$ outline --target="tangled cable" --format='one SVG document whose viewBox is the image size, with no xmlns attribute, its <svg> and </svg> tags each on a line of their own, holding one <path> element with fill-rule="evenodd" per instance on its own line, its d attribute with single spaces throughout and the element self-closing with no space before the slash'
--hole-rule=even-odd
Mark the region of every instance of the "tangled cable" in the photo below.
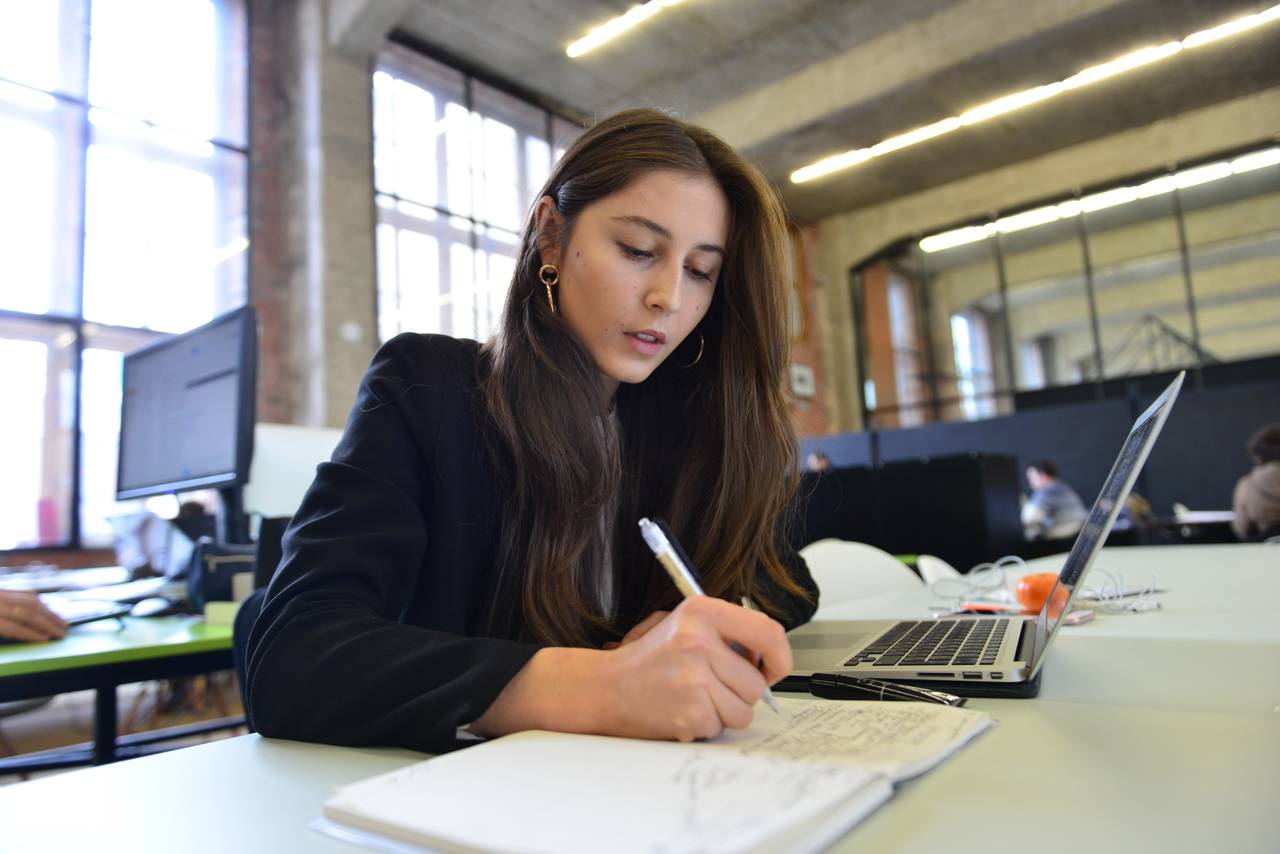
<svg viewBox="0 0 1280 854">
<path fill-rule="evenodd" d="M 1021 557 L 1008 555 L 990 563 L 982 563 L 975 566 L 967 574 L 954 578 L 940 578 L 930 584 L 930 591 L 943 599 L 961 599 L 980 596 L 983 600 L 1013 602 L 1014 598 L 1007 586 L 1008 576 L 1005 567 L 1016 566 L 1026 570 L 1026 563 Z"/>
</svg>

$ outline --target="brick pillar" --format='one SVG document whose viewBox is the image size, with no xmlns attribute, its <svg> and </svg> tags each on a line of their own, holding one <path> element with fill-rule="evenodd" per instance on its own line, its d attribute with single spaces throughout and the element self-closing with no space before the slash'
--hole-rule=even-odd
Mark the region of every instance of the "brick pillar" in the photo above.
<svg viewBox="0 0 1280 854">
<path fill-rule="evenodd" d="M 884 261 L 878 261 L 863 268 L 863 285 L 862 290 L 866 364 L 864 368 L 866 378 L 871 380 L 874 386 L 877 410 L 883 410 L 897 405 L 897 384 L 895 370 L 895 355 L 893 345 L 888 298 L 890 270 Z M 898 427 L 897 412 L 880 412 L 875 418 L 873 426 L 880 429 Z"/>
<path fill-rule="evenodd" d="M 252 4 L 251 57 L 251 299 L 260 312 L 262 328 L 258 420 L 324 426 L 342 426 L 353 401 L 357 383 L 372 354 L 376 338 L 373 212 L 370 57 L 341 54 L 330 46 L 326 26 L 326 4 L 320 0 L 281 0 Z"/>
</svg>

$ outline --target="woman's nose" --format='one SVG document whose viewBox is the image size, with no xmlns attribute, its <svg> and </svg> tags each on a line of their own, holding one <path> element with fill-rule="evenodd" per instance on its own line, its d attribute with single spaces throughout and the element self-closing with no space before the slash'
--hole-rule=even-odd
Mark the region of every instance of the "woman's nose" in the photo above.
<svg viewBox="0 0 1280 854">
<path fill-rule="evenodd" d="M 648 284 L 646 295 L 646 303 L 647 307 L 667 313 L 671 313 L 679 310 L 681 298 L 681 282 L 683 271 L 680 265 L 675 265 L 674 271 L 666 265 L 655 268 Z"/>
</svg>

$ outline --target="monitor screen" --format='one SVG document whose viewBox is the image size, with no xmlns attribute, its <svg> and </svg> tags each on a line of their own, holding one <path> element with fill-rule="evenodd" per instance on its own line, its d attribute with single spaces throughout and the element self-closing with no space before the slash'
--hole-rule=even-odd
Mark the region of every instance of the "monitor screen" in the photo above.
<svg viewBox="0 0 1280 854">
<path fill-rule="evenodd" d="M 243 307 L 192 331 L 166 338 L 126 355 L 123 360 L 122 403 L 116 495 L 118 500 L 197 489 L 239 486 L 247 480 L 252 451 L 255 414 L 257 337 L 255 313 L 251 307 Z"/>
</svg>

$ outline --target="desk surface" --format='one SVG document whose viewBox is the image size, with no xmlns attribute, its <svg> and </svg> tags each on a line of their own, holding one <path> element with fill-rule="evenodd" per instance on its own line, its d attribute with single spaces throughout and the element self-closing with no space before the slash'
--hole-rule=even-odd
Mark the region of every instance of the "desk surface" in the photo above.
<svg viewBox="0 0 1280 854">
<path fill-rule="evenodd" d="M 1034 851 L 1038 854 L 1120 851 L 1262 851 L 1280 835 L 1280 821 L 1271 802 L 1280 785 L 1280 719 L 1113 708 L 1052 701 L 986 700 L 972 704 L 996 716 L 1000 724 L 933 772 L 898 788 L 893 798 L 838 844 L 833 851 L 957 852 Z M 328 838 L 305 827 L 336 787 L 420 760 L 423 756 L 406 751 L 349 749 L 271 740 L 251 735 L 0 789 L 0 821 L 7 851 L 170 852 L 357 852 L 366 850 Z M 60 823 L 53 837 L 47 819 L 57 804 L 75 805 L 76 821 Z M 483 812 L 483 796 L 477 798 L 477 821 L 494 820 Z"/>
<path fill-rule="evenodd" d="M 993 714 L 999 725 L 931 773 L 898 788 L 895 796 L 836 846 L 835 851 L 963 852 L 1033 850 L 1040 852 L 1183 850 L 1265 851 L 1280 837 L 1280 817 L 1272 803 L 1280 785 L 1280 640 L 1271 632 L 1218 627 L 1218 640 L 1197 644 L 1228 655 L 1215 666 L 1241 683 L 1259 684 L 1198 705 L 1195 696 L 1212 692 L 1194 680 L 1172 678 L 1170 663 L 1197 646 L 1157 619 L 1174 615 L 1208 635 L 1211 625 L 1262 609 L 1256 597 L 1209 596 L 1198 611 L 1191 595 L 1199 581 L 1186 573 L 1212 573 L 1230 584 L 1251 576 L 1280 552 L 1249 546 L 1118 549 L 1102 554 L 1112 567 L 1158 568 L 1160 584 L 1185 591 L 1185 601 L 1168 597 L 1165 612 L 1133 616 L 1145 622 L 1119 630 L 1088 623 L 1060 636 L 1045 667 L 1043 696 L 1034 700 L 971 700 L 971 707 Z M 359 848 L 321 836 L 305 827 L 335 787 L 421 759 L 408 751 L 347 749 L 269 740 L 253 735 L 0 789 L 0 822 L 7 850 L 207 851 L 358 852 Z M 895 594 L 858 604 L 880 617 L 904 606 L 919 610 L 932 598 L 923 590 L 909 603 Z M 51 806 L 74 803 L 78 821 L 49 826 Z M 480 797 L 476 820 L 488 820 Z M 1252 649 L 1253 658 L 1232 657 Z"/>
<path fill-rule="evenodd" d="M 1099 614 L 1095 620 L 1075 626 L 1064 626 L 1059 637 L 1125 637 L 1137 639 L 1207 640 L 1217 642 L 1280 643 L 1280 621 L 1274 616 L 1280 603 L 1280 547 L 1261 544 L 1138 546 L 1102 549 L 1082 584 L 1088 587 L 1102 584 L 1104 571 L 1120 576 L 1127 588 L 1154 585 L 1169 592 L 1152 597 L 1161 602 L 1160 610 L 1143 613 Z M 912 589 L 823 607 L 823 619 L 925 618 L 932 614 L 927 605 L 947 599 Z M 1027 572 L 1059 572 L 1066 555 L 1054 555 L 1027 561 Z M 1020 577 L 1022 570 L 1010 570 L 1010 577 Z"/>
<path fill-rule="evenodd" d="M 63 639 L 44 643 L 11 643 L 0 645 L 0 678 L 210 651 L 228 650 L 231 646 L 232 628 L 226 625 L 211 625 L 194 616 L 174 616 L 159 618 L 125 618 L 121 621 L 105 620 L 71 628 Z"/>
</svg>

